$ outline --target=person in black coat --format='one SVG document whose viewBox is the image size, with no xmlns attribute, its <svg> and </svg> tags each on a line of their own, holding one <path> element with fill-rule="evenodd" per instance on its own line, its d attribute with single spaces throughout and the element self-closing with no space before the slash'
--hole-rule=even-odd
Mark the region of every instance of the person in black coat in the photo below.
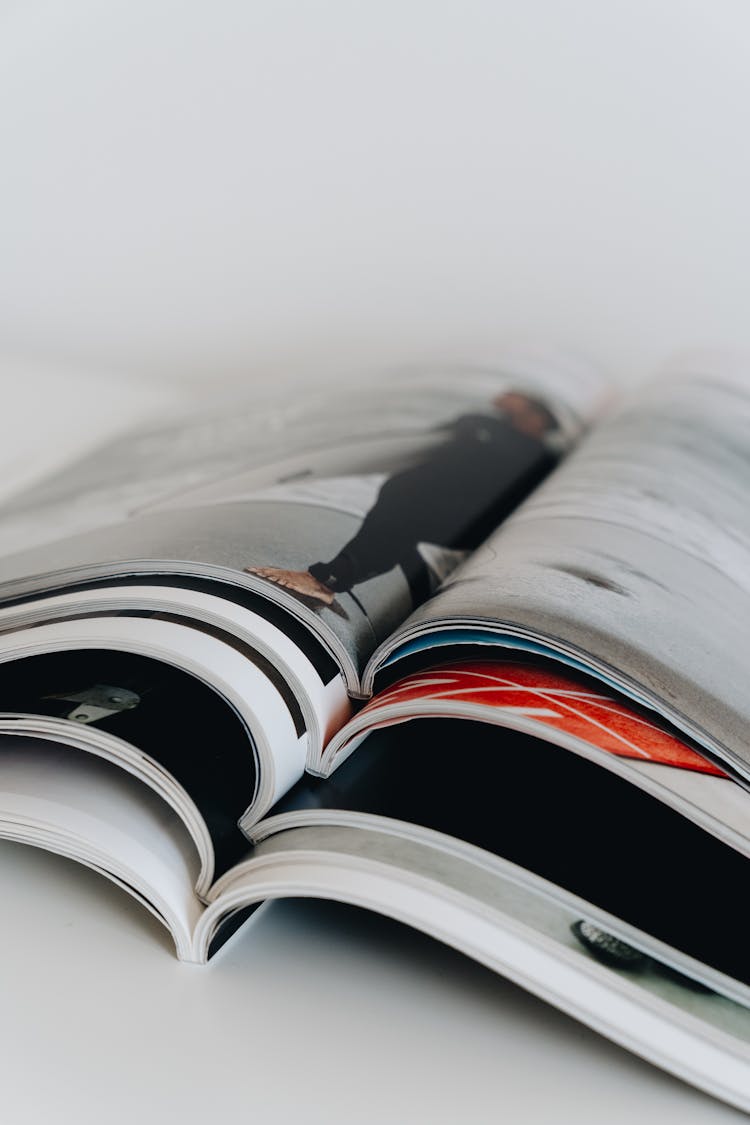
<svg viewBox="0 0 750 1125">
<path fill-rule="evenodd" d="M 247 567 L 248 572 L 280 585 L 312 605 L 330 606 L 338 593 L 347 592 L 360 583 L 400 565 L 410 588 L 414 605 L 421 603 L 431 592 L 430 569 L 417 548 L 423 542 L 459 551 L 474 550 L 553 467 L 556 459 L 545 440 L 558 424 L 553 414 L 542 401 L 517 391 L 506 391 L 493 402 L 493 413 L 465 415 L 442 427 L 446 440 L 428 452 L 420 461 L 390 476 L 382 485 L 376 501 L 355 536 L 329 561 L 313 562 L 305 572 L 271 567 Z"/>
</svg>

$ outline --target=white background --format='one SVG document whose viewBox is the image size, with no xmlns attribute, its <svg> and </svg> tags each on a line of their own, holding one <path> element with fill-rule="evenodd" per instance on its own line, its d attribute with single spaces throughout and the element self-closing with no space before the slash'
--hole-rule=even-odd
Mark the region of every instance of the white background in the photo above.
<svg viewBox="0 0 750 1125">
<path fill-rule="evenodd" d="M 492 363 L 509 342 L 528 341 L 589 356 L 623 381 L 640 378 L 674 351 L 701 345 L 750 349 L 746 301 L 750 219 L 748 7 L 733 2 L 429 2 L 193 3 L 5 2 L 0 5 L 0 382 L 0 492 L 6 492 L 141 412 L 161 406 L 170 382 L 187 381 L 201 396 L 218 381 L 357 376 L 386 366 Z M 324 905 L 280 904 L 205 973 L 177 965 L 150 918 L 103 881 L 48 856 L 11 846 L 0 849 L 2 1021 L 0 1025 L 0 1114 L 4 1123 L 259 1120 L 266 1122 L 572 1122 L 730 1122 L 741 1117 L 647 1066 L 460 957 L 394 925 Z"/>
<path fill-rule="evenodd" d="M 0 226 L 0 355 L 183 378 L 355 372 L 399 364 L 493 362 L 499 346 L 517 338 L 582 351 L 621 377 L 641 376 L 674 350 L 701 345 L 750 348 L 746 271 L 750 249 L 750 148 L 747 144 L 750 13 L 742 0 L 216 0 L 4 0 L 0 7 L 0 151 L 3 157 Z"/>
</svg>

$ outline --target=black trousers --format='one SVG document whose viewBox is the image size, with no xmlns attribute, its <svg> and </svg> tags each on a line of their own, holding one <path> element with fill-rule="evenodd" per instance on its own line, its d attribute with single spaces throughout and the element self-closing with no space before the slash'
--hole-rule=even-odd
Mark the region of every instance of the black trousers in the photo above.
<svg viewBox="0 0 750 1125">
<path fill-rule="evenodd" d="M 430 593 L 429 571 L 416 548 L 421 541 L 455 549 L 472 549 L 478 546 L 496 526 L 553 467 L 555 460 L 542 442 L 515 430 L 506 420 L 474 414 L 457 420 L 448 430 L 448 440 L 419 463 L 392 475 L 382 486 L 375 503 L 356 534 L 331 561 L 314 563 L 309 569 L 316 578 L 334 591 L 348 591 L 361 582 L 400 565 L 408 582 L 416 605 Z"/>
</svg>

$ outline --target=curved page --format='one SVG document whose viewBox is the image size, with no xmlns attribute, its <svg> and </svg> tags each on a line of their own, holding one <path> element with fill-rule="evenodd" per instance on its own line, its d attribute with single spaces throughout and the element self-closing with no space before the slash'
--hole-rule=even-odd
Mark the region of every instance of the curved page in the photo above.
<svg viewBox="0 0 750 1125">
<path fill-rule="evenodd" d="M 351 708 L 341 677 L 316 665 L 285 632 L 259 614 L 224 597 L 198 590 L 158 585 L 139 584 L 87 587 L 62 594 L 0 608 L 0 630 L 5 631 L 82 616 L 91 617 L 126 613 L 143 617 L 153 615 L 198 629 L 205 627 L 244 654 L 250 662 L 260 664 L 279 691 L 286 695 L 288 706 L 300 708 L 309 745 L 308 754 L 312 762 L 318 763 L 324 745 L 349 717 Z"/>
<path fill-rule="evenodd" d="M 57 750 L 67 750 L 74 754 L 92 754 L 127 772 L 152 791 L 176 813 L 191 838 L 199 859 L 199 868 L 194 889 L 198 898 L 206 898 L 218 868 L 224 870 L 221 840 L 218 849 L 220 863 L 216 863 L 216 849 L 208 826 L 198 807 L 187 792 L 163 766 L 138 747 L 101 729 L 62 719 L 50 718 L 43 714 L 4 713 L 0 709 L 0 735 L 11 736 L 20 745 L 25 742 L 32 747 L 52 743 Z M 246 847 L 236 843 L 234 856 L 246 853 Z"/>
<path fill-rule="evenodd" d="M 380 666 L 399 645 L 419 636 L 451 643 L 450 631 L 472 623 L 493 630 L 500 645 L 536 641 L 618 684 L 750 778 L 750 755 L 746 735 L 750 720 L 747 673 L 750 660 L 750 506 L 747 498 L 750 485 L 750 384 L 687 376 L 658 383 L 640 392 L 618 414 L 596 428 L 544 486 L 453 575 L 430 603 L 417 611 L 377 658 Z"/>
<path fill-rule="evenodd" d="M 169 929 L 180 955 L 186 956 L 193 930 L 202 909 L 193 889 L 198 870 L 198 857 L 188 832 L 170 807 L 144 785 L 119 768 L 89 754 L 77 754 L 48 742 L 0 736 L 0 836 L 57 852 L 102 872 L 145 903 Z"/>
<path fill-rule="evenodd" d="M 141 573 L 202 575 L 243 586 L 276 600 L 323 637 L 339 660 L 352 687 L 371 652 L 469 551 L 541 480 L 580 433 L 600 397 L 601 382 L 589 372 L 536 362 L 497 372 L 469 371 L 447 375 L 413 376 L 311 394 L 306 391 L 275 405 L 232 401 L 223 412 L 124 437 L 9 502 L 0 523 L 0 538 L 8 555 L 0 561 L 6 599 L 76 581 Z"/>
<path fill-rule="evenodd" d="M 263 812 L 300 777 L 304 770 L 307 748 L 306 732 L 297 728 L 284 698 L 273 681 L 242 652 L 212 635 L 211 631 L 150 617 L 114 616 L 64 619 L 51 624 L 32 626 L 5 634 L 0 660 L 4 662 L 51 653 L 104 650 L 140 654 L 158 662 L 174 665 L 212 687 L 242 720 L 248 733 L 246 753 L 248 764 L 254 763 L 253 789 L 240 795 L 246 806 Z M 213 743 L 209 733 L 208 743 L 203 748 L 207 769 L 210 769 Z M 178 704 L 190 714 L 191 700 L 188 696 Z M 88 715 L 84 708 L 73 711 L 83 722 L 82 714 Z"/>
<path fill-rule="evenodd" d="M 516 662 L 500 659 L 440 665 L 412 674 L 379 692 L 328 745 L 324 777 L 341 764 L 373 731 L 396 724 L 439 717 L 477 721 L 535 736 L 597 762 L 662 800 L 745 855 L 750 856 L 750 794 L 722 769 L 660 720 L 658 716 L 624 699 L 594 680 L 549 662 Z M 411 736 L 420 738 L 418 727 Z M 462 767 L 459 756 L 455 768 Z"/>
<path fill-rule="evenodd" d="M 463 844 L 509 860 L 693 958 L 750 985 L 745 933 L 743 888 L 749 875 L 746 857 L 620 775 L 590 759 L 534 737 L 481 722 L 445 717 L 395 725 L 373 732 L 327 781 L 306 777 L 250 834 L 254 841 L 278 827 L 305 824 L 308 818 L 333 817 L 336 824 L 358 822 L 361 815 L 380 817 L 444 834 Z"/>
<path fill-rule="evenodd" d="M 452 853 L 435 833 L 419 841 L 398 837 L 395 826 L 373 823 L 361 828 L 314 827 L 286 831 L 259 845 L 255 859 L 237 868 L 218 885 L 216 902 L 204 914 L 197 929 L 193 956 L 198 960 L 206 957 L 212 932 L 225 915 L 266 899 L 295 895 L 335 899 L 375 910 L 411 925 L 451 945 L 506 976 L 624 1046 L 732 1104 L 750 1109 L 750 1013 L 743 1005 L 702 988 L 696 991 L 690 978 L 677 975 L 654 955 L 644 959 L 637 972 L 621 972 L 603 964 L 574 937 L 574 929 L 590 908 L 506 863 L 492 869 Z"/>
</svg>

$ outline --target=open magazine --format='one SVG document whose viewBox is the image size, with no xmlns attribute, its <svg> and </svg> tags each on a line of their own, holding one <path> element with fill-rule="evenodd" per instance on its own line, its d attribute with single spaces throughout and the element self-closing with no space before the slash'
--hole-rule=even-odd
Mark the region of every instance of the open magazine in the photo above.
<svg viewBox="0 0 750 1125">
<path fill-rule="evenodd" d="M 655 381 L 618 403 L 595 373 L 572 366 L 517 363 L 507 371 L 414 376 L 266 401 L 239 402 L 199 417 L 175 417 L 118 438 L 7 502 L 0 517 L 0 835 L 57 851 L 101 871 L 145 904 L 169 929 L 182 960 L 205 962 L 270 898 L 305 895 L 342 899 L 408 922 L 473 956 L 659 1065 L 743 1108 L 750 1108 L 750 977 L 741 889 L 750 855 L 750 705 L 746 688 L 750 654 L 750 381 L 689 370 Z"/>
</svg>

